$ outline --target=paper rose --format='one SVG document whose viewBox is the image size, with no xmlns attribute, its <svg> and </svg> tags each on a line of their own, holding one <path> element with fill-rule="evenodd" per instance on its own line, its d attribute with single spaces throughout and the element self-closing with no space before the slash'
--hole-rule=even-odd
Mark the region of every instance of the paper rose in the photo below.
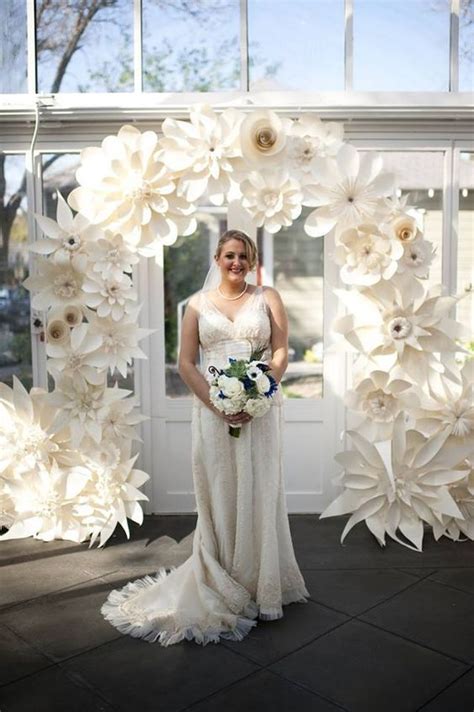
<svg viewBox="0 0 474 712">
<path fill-rule="evenodd" d="M 145 247 L 156 241 L 169 245 L 175 241 L 178 234 L 193 234 L 197 224 L 191 216 L 195 208 L 184 199 L 177 196 L 172 175 L 166 166 L 155 157 L 158 140 L 155 132 L 147 131 L 142 134 L 135 127 L 127 125 L 121 128 L 117 136 L 107 136 L 100 147 L 85 148 L 81 153 L 81 164 L 76 175 L 80 186 L 71 192 L 68 199 L 69 204 L 87 218 L 91 223 L 121 234 L 129 245 L 134 248 Z"/>
<path fill-rule="evenodd" d="M 192 203 L 207 192 L 212 203 L 221 206 L 231 186 L 231 178 L 237 165 L 236 158 L 241 157 L 240 142 L 240 125 L 245 115 L 233 109 L 227 109 L 218 115 L 210 106 L 200 105 L 190 110 L 190 121 L 182 121 L 166 118 L 162 125 L 163 137 L 159 142 L 159 150 L 157 155 L 172 172 L 179 176 L 177 183 L 177 194 Z"/>
<path fill-rule="evenodd" d="M 423 521 L 434 527 L 444 516 L 463 517 L 448 488 L 462 480 L 466 473 L 462 463 L 468 452 L 468 448 L 455 446 L 446 441 L 448 433 L 442 432 L 431 438 L 426 438 L 415 430 L 406 430 L 402 413 L 395 420 L 393 437 L 389 452 L 377 448 L 357 432 L 349 431 L 354 449 L 336 455 L 336 460 L 345 468 L 341 481 L 345 488 L 344 492 L 329 505 L 319 517 L 323 518 L 351 513 L 341 536 L 341 543 L 356 523 L 364 521 L 381 546 L 385 545 L 386 534 L 401 544 L 421 552 L 424 532 Z M 410 543 L 399 538 L 398 530 Z"/>
<path fill-rule="evenodd" d="M 374 225 L 361 225 L 357 228 L 351 228 L 344 231 L 340 234 L 335 253 L 335 260 L 342 268 L 340 273 L 342 281 L 347 284 L 370 286 L 375 284 L 382 279 L 390 280 L 398 269 L 398 260 L 403 256 L 403 247 L 399 242 L 386 236 Z"/>
<path fill-rule="evenodd" d="M 398 378 L 392 378 L 388 372 L 375 370 L 361 380 L 355 388 L 346 394 L 345 402 L 348 407 L 359 413 L 362 419 L 360 424 L 354 429 L 372 442 L 385 440 L 391 438 L 393 430 L 393 424 L 400 411 L 408 405 L 413 405 L 413 394 L 407 399 L 407 393 L 412 387 L 411 382 Z"/>
<path fill-rule="evenodd" d="M 241 183 L 242 199 L 242 205 L 250 214 L 258 228 L 264 226 L 269 233 L 276 233 L 284 226 L 290 226 L 295 219 L 300 215 L 302 195 L 298 182 L 284 173 L 276 172 L 259 173 L 254 171 L 250 173 L 247 179 Z"/>
<path fill-rule="evenodd" d="M 394 178 L 392 174 L 382 173 L 382 160 L 380 156 L 370 154 L 360 157 L 358 152 L 352 145 L 344 144 L 333 159 L 318 163 L 317 179 L 319 183 L 306 186 L 303 204 L 317 209 L 308 214 L 305 224 L 305 231 L 312 237 L 323 236 L 336 226 L 339 232 L 348 227 L 355 227 L 364 223 L 373 223 L 384 214 L 383 197 L 391 193 L 393 189 Z"/>
<path fill-rule="evenodd" d="M 87 219 L 79 213 L 74 218 L 71 210 L 60 193 L 57 191 L 57 215 L 55 221 L 47 217 L 35 214 L 35 218 L 46 238 L 38 240 L 29 246 L 29 250 L 40 255 L 47 256 L 55 262 L 64 266 L 70 265 L 75 269 L 81 272 L 86 271 L 88 260 L 87 247 L 96 240 L 103 236 L 102 230 L 95 225 L 91 225 Z"/>
<path fill-rule="evenodd" d="M 241 149 L 245 160 L 252 166 L 262 168 L 273 165 L 281 159 L 281 154 L 286 145 L 287 135 L 290 131 L 292 123 L 290 119 L 282 119 L 275 112 L 268 110 L 260 110 L 249 113 L 240 126 Z"/>
<path fill-rule="evenodd" d="M 403 244 L 412 242 L 423 236 L 417 225 L 415 218 L 407 214 L 400 214 L 389 224 L 389 233 Z"/>
</svg>

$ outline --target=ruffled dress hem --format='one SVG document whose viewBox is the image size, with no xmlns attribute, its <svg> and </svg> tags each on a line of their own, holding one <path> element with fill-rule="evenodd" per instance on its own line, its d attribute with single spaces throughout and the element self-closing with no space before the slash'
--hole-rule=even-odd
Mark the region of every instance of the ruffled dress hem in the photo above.
<svg viewBox="0 0 474 712">
<path fill-rule="evenodd" d="M 164 647 L 178 643 L 184 640 L 193 641 L 204 646 L 210 642 L 219 643 L 221 639 L 236 641 L 242 641 L 257 623 L 257 618 L 266 621 L 276 620 L 283 617 L 282 607 L 262 609 L 254 600 L 249 600 L 236 618 L 236 625 L 230 629 L 215 627 L 204 628 L 197 623 L 169 629 L 169 615 L 167 622 L 154 619 L 131 620 L 131 613 L 124 610 L 124 604 L 137 594 L 165 579 L 168 574 L 167 570 L 172 571 L 177 567 L 162 567 L 154 576 L 149 575 L 130 582 L 122 588 L 111 591 L 101 608 L 102 615 L 121 633 L 145 640 L 151 643 L 158 641 Z M 293 589 L 285 593 L 282 597 L 282 605 L 297 602 L 306 603 L 309 595 L 307 591 Z"/>
</svg>

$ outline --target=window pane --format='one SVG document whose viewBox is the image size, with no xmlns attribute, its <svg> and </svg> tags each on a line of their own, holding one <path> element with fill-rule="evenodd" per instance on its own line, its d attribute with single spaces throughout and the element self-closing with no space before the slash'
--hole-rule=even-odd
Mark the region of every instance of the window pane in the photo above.
<svg viewBox="0 0 474 712">
<path fill-rule="evenodd" d="M 457 281 L 457 293 L 474 288 L 474 153 L 461 153 L 459 183 L 460 187 L 458 233 L 458 258 Z M 474 349 L 474 293 L 472 290 L 459 304 L 457 308 L 457 319 L 470 330 L 472 344 L 471 348 Z"/>
<path fill-rule="evenodd" d="M 324 240 L 311 238 L 304 231 L 304 222 L 311 209 L 304 209 L 302 214 L 289 228 L 284 228 L 273 237 L 273 262 L 274 285 L 280 294 L 287 310 L 289 321 L 289 364 L 282 381 L 283 394 L 288 398 L 321 398 L 323 394 L 323 295 L 324 269 Z"/>
<path fill-rule="evenodd" d="M 21 197 L 24 192 L 23 184 L 25 173 L 25 156 L 0 155 L 0 186 L 6 180 L 1 198 L 4 206 L 0 218 L 0 381 L 12 385 L 14 374 L 18 377 L 26 388 L 32 388 L 32 370 L 30 320 L 30 305 L 29 292 L 21 286 L 28 275 L 28 236 L 26 196 Z"/>
<path fill-rule="evenodd" d="M 354 89 L 360 91 L 380 90 L 385 91 L 447 91 L 449 87 L 449 52 L 450 0 L 364 0 L 354 0 Z"/>
<path fill-rule="evenodd" d="M 61 0 L 36 0 L 37 53 L 38 69 L 38 91 L 43 93 L 70 92 L 105 92 L 128 91 L 133 90 L 133 0 L 117 0 L 113 3 L 102 1 L 65 2 Z"/>
<path fill-rule="evenodd" d="M 158 3 L 154 0 L 143 0 L 143 90 L 152 92 L 213 91 L 224 89 L 238 89 L 240 85 L 240 0 L 194 0 L 191 4 L 186 0 L 178 0 L 172 3 Z"/>
<path fill-rule="evenodd" d="M 460 7 L 460 25 L 459 48 L 459 91 L 474 91 L 474 3 L 470 0 L 461 0 Z"/>
<path fill-rule="evenodd" d="M 179 352 L 180 323 L 188 300 L 193 294 L 201 289 L 210 264 L 210 257 L 217 242 L 217 237 L 227 229 L 225 214 L 214 214 L 210 211 L 197 214 L 198 228 L 193 235 L 179 238 L 173 246 L 164 248 L 165 329 L 166 369 L 166 395 L 172 398 L 191 395 L 189 390 L 179 376 L 177 363 Z"/>
<path fill-rule="evenodd" d="M 252 90 L 296 90 L 331 91 L 344 90 L 344 0 L 294 0 L 290 3 L 285 0 L 249 0 L 248 6 L 249 20 L 249 58 L 250 84 Z"/>
<path fill-rule="evenodd" d="M 22 93 L 27 91 L 27 33 L 26 0 L 3 0 L 0 4 L 0 93 Z"/>
<path fill-rule="evenodd" d="M 439 284 L 442 280 L 442 243 L 443 221 L 443 194 L 444 152 L 440 151 L 376 151 L 383 159 L 385 172 L 395 173 L 396 183 L 401 190 L 402 196 L 408 195 L 407 205 L 417 207 L 417 216 L 423 232 L 424 238 L 433 244 L 436 249 L 436 253 L 430 268 L 429 277 L 426 281 L 427 285 Z"/>
</svg>

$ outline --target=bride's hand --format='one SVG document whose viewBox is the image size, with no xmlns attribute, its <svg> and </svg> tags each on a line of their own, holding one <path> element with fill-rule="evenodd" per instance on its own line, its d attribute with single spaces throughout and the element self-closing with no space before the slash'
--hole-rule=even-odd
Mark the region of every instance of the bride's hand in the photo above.
<svg viewBox="0 0 474 712">
<path fill-rule="evenodd" d="M 252 417 L 247 412 L 241 411 L 242 412 L 232 415 L 222 414 L 225 421 L 230 425 L 239 426 L 237 425 L 242 425 L 251 421 Z"/>
</svg>

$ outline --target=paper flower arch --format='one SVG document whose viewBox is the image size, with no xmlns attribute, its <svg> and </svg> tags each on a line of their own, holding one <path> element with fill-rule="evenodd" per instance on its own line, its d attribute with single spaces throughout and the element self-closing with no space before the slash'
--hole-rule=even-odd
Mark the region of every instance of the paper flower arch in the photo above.
<svg viewBox="0 0 474 712">
<path fill-rule="evenodd" d="M 141 416 L 129 391 L 107 385 L 107 373 L 125 375 L 133 359 L 146 357 L 137 342 L 152 332 L 138 327 L 137 295 L 130 274 L 140 255 L 155 257 L 162 247 L 196 231 L 196 201 L 205 195 L 217 206 L 236 199 L 256 224 L 274 234 L 297 219 L 304 206 L 313 208 L 304 223 L 307 235 L 334 240 L 334 256 L 348 289 L 336 292 L 349 311 L 333 325 L 342 342 L 358 354 L 354 386 L 345 399 L 355 422 L 349 434 L 354 448 L 338 455 L 343 491 L 320 516 L 351 514 L 341 538 L 363 520 L 382 546 L 387 535 L 405 546 L 421 551 L 425 526 L 431 527 L 435 537 L 474 538 L 474 415 L 472 403 L 472 364 L 456 361 L 462 327 L 449 316 L 459 297 L 446 296 L 441 285 L 428 290 L 424 285 L 434 253 L 405 198 L 396 198 L 395 177 L 384 172 L 380 155 L 361 155 L 343 139 L 343 124 L 322 121 L 312 113 L 291 121 L 269 110 L 215 112 L 209 105 L 191 107 L 189 121 L 164 120 L 161 135 L 127 126 L 95 147 L 82 150 L 77 187 L 66 201 L 59 194 L 56 220 L 35 216 L 45 237 L 30 246 L 38 261 L 36 272 L 23 283 L 33 292 L 32 307 L 46 312 L 47 365 L 56 385 L 51 393 L 33 387 L 29 395 L 16 378 L 12 389 L 0 383 L 0 523 L 9 529 L 0 539 L 33 536 L 48 540 L 56 538 L 105 543 L 119 522 L 128 535 L 128 520 L 142 522 L 141 500 L 148 499 L 139 489 L 149 476 L 133 467 L 132 444 Z"/>
</svg>

